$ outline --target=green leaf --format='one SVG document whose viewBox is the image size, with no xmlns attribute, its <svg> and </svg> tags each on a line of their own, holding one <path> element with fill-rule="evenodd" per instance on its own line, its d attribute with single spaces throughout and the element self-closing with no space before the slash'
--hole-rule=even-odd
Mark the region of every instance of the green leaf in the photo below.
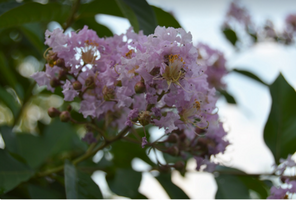
<svg viewBox="0 0 296 200">
<path fill-rule="evenodd" d="M 244 70 L 237 69 L 233 69 L 232 71 L 240 74 L 250 78 L 254 80 L 267 86 L 269 85 L 267 84 L 259 78 L 259 77 L 252 73 L 248 71 Z"/>
<path fill-rule="evenodd" d="M 250 176 L 243 172 L 234 168 L 232 168 L 221 166 L 217 166 L 216 169 L 219 174 L 217 177 L 215 177 L 217 183 L 218 189 L 216 193 L 216 198 L 219 199 L 231 199 L 235 198 L 239 199 L 243 198 L 246 199 L 250 198 L 250 190 L 252 190 L 257 193 L 260 198 L 262 199 L 266 199 L 268 195 L 269 191 L 269 187 L 266 185 L 264 181 L 259 180 L 259 176 Z"/>
<path fill-rule="evenodd" d="M 65 164 L 64 171 L 65 175 L 65 179 L 66 197 L 69 199 L 76 199 L 80 198 L 85 199 L 102 199 L 103 197 L 100 189 L 88 174 L 83 173 L 77 170 L 74 165 L 73 165 L 68 161 L 66 161 Z"/>
<path fill-rule="evenodd" d="M 135 14 L 136 15 L 139 26 L 139 30 L 143 30 L 144 34 L 146 35 L 154 33 L 154 31 L 157 25 L 157 22 L 156 17 L 154 11 L 150 5 L 145 1 L 147 0 L 119 0 L 116 2 L 122 1 L 126 3 L 133 11 Z M 136 29 L 134 30 L 137 32 L 138 32 Z M 131 19 L 127 17 L 129 20 Z M 132 25 L 133 25 L 131 21 L 130 21 Z"/>
<path fill-rule="evenodd" d="M 175 199 L 189 199 L 189 198 L 183 190 L 182 190 L 171 181 L 171 174 L 169 173 L 160 173 L 156 178 L 158 181 L 162 186 L 165 190 L 169 196 L 170 198 Z"/>
<path fill-rule="evenodd" d="M 230 104 L 237 104 L 235 98 L 225 90 L 219 90 L 219 93 L 223 96 L 225 97 L 226 101 Z"/>
<path fill-rule="evenodd" d="M 93 17 L 97 14 L 104 14 L 116 16 L 120 17 L 124 17 L 124 16 L 121 11 L 116 2 L 116 0 L 111 0 L 105 1 L 95 0 L 97 1 L 92 1 L 89 3 L 80 5 L 79 10 L 79 14 L 78 19 Z"/>
<path fill-rule="evenodd" d="M 155 13 L 157 21 L 159 26 L 171 27 L 176 28 L 181 28 L 181 25 L 179 23 L 172 14 L 165 11 L 160 8 L 153 6 L 151 6 L 153 9 Z"/>
<path fill-rule="evenodd" d="M 24 25 L 19 27 L 19 28 L 25 36 L 33 45 L 41 55 L 42 56 L 45 49 L 45 45 L 43 43 L 44 38 L 43 33 L 44 35 L 44 29 L 43 31 L 39 24 L 24 24 Z"/>
<path fill-rule="evenodd" d="M 64 195 L 55 189 L 51 188 L 47 186 L 48 187 L 43 187 L 39 184 L 40 185 L 34 184 L 28 184 L 27 189 L 31 199 L 45 199 L 43 198 L 52 199 L 64 199 L 65 197 Z"/>
<path fill-rule="evenodd" d="M 236 46 L 237 41 L 238 43 L 238 38 L 235 32 L 234 30 L 233 32 L 233 30 L 229 28 L 227 28 L 223 29 L 223 31 L 224 35 L 228 41 L 234 46 Z"/>
<path fill-rule="evenodd" d="M 81 142 L 76 133 L 73 129 L 71 125 L 56 120 L 48 126 L 45 129 L 44 133 L 40 136 L 36 136 L 29 134 L 24 133 L 20 134 L 15 134 L 10 127 L 4 126 L 0 127 L 0 130 L 3 138 L 6 145 L 6 149 L 13 153 L 20 155 L 27 162 L 30 167 L 35 168 L 39 167 L 48 157 L 60 154 L 66 152 L 70 150 L 85 150 L 86 146 Z"/>
<path fill-rule="evenodd" d="M 10 10 L 23 4 L 24 3 L 19 3 L 14 1 L 11 1 L 7 2 L 1 2 L 0 5 L 0 16 L 4 13 Z"/>
<path fill-rule="evenodd" d="M 132 8 L 129 7 L 124 1 L 125 0 L 116 0 L 117 3 L 123 14 L 129 21 L 135 32 L 138 32 L 140 30 L 140 26 L 136 15 L 132 9 Z"/>
<path fill-rule="evenodd" d="M 1 162 L 0 169 L 0 195 L 1 195 L 9 191 L 21 183 L 28 180 L 28 179 L 34 175 L 34 171 L 29 168 L 29 167 L 22 163 L 17 160 L 10 155 L 9 155 L 7 151 L 0 149 L 0 158 Z"/>
<path fill-rule="evenodd" d="M 14 117 L 18 114 L 20 106 L 15 97 L 4 89 L 4 88 L 0 86 L 0 101 L 6 105 L 12 112 Z"/>
<path fill-rule="evenodd" d="M 97 32 L 97 35 L 100 37 L 106 37 L 113 36 L 113 34 L 110 30 L 110 29 L 105 26 L 98 23 L 96 21 L 94 17 L 90 17 L 86 18 L 83 18 L 79 19 L 74 22 L 73 27 L 76 30 L 81 29 L 85 26 L 83 25 L 87 25 L 89 29 L 91 29 Z"/>
<path fill-rule="evenodd" d="M 5 83 L 4 84 L 4 85 L 8 85 L 13 88 L 15 88 L 17 81 L 14 75 L 12 70 L 9 67 L 7 61 L 3 52 L 0 52 L 0 74 L 1 82 Z"/>
<path fill-rule="evenodd" d="M 113 160 L 114 165 L 123 168 L 130 168 L 131 166 L 131 161 L 136 157 L 140 158 L 141 159 L 147 163 L 151 165 L 155 165 L 154 164 L 145 153 L 145 149 L 141 148 L 141 145 L 124 141 L 118 141 L 113 144 L 112 143 L 112 148 L 110 152 L 112 153 L 114 157 Z M 124 152 L 123 150 L 124 148 Z"/>
<path fill-rule="evenodd" d="M 89 3 L 81 5 L 79 9 L 79 14 L 78 19 L 93 17 L 97 14 L 104 14 L 116 16 L 121 17 L 126 17 L 130 22 L 136 32 L 143 30 L 145 34 L 153 33 L 157 25 L 157 22 L 154 11 L 150 5 L 144 0 L 109 0 L 107 1 L 93 1 Z"/>
<path fill-rule="evenodd" d="M 280 158 L 286 158 L 290 154 L 294 154 L 296 150 L 295 141 L 296 143 L 296 108 L 295 104 L 296 100 L 296 93 L 294 89 L 288 83 L 285 79 L 281 73 L 272 85 L 270 85 L 270 92 L 272 99 L 272 104 L 270 113 L 264 131 L 264 139 L 266 144 L 271 151 L 277 164 Z"/>
<path fill-rule="evenodd" d="M 142 176 L 142 174 L 131 169 L 123 169 L 117 168 L 114 175 L 107 174 L 106 178 L 109 186 L 112 191 L 118 195 L 128 197 L 133 199 L 134 198 L 138 198 L 139 196 L 138 188 L 139 188 Z"/>
<path fill-rule="evenodd" d="M 218 188 L 215 198 L 218 199 L 249 199 L 250 197 L 249 190 L 245 185 L 240 179 L 238 176 L 230 175 L 226 175 L 220 174 L 216 179 L 215 177 Z"/>
<path fill-rule="evenodd" d="M 63 23 L 70 13 L 71 7 L 66 5 L 62 5 L 57 3 L 49 3 L 44 5 L 39 3 L 31 2 L 30 2 L 14 8 L 0 15 L 0 28 L 5 28 L 20 25 L 27 23 L 36 22 L 43 22 L 56 21 L 60 23 Z"/>
</svg>

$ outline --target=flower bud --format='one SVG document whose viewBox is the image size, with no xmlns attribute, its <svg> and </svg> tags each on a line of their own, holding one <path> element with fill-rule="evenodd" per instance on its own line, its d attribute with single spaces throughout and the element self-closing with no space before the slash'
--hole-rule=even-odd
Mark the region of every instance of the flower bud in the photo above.
<svg viewBox="0 0 296 200">
<path fill-rule="evenodd" d="M 57 109 L 53 107 L 50 107 L 48 110 L 48 115 L 52 118 L 56 117 L 60 115 L 60 111 Z"/>
<path fill-rule="evenodd" d="M 175 168 L 176 169 L 180 171 L 184 170 L 185 166 L 185 163 L 182 161 L 177 161 L 174 166 Z"/>
<path fill-rule="evenodd" d="M 121 80 L 119 80 L 116 85 L 116 86 L 121 87 L 122 87 L 122 83 Z"/>
<path fill-rule="evenodd" d="M 171 133 L 167 139 L 167 142 L 173 143 L 177 143 L 179 139 L 179 137 L 176 133 L 172 133 L 172 135 Z"/>
<path fill-rule="evenodd" d="M 141 82 L 136 83 L 134 88 L 136 93 L 144 93 L 146 89 L 146 87 L 143 81 L 139 81 Z"/>
<path fill-rule="evenodd" d="M 152 76 L 156 76 L 160 74 L 160 67 L 154 67 L 150 72 L 150 73 Z"/>
<path fill-rule="evenodd" d="M 80 90 L 82 88 L 82 84 L 78 81 L 75 81 L 72 83 L 73 89 L 78 90 Z"/>
<path fill-rule="evenodd" d="M 179 154 L 179 150 L 177 146 L 173 146 L 171 147 L 167 150 L 165 152 L 173 156 L 178 156 Z"/>
<path fill-rule="evenodd" d="M 285 183 L 288 178 L 283 176 L 281 176 L 280 179 L 282 183 Z"/>
<path fill-rule="evenodd" d="M 149 111 L 142 111 L 139 113 L 139 117 L 138 120 L 142 126 L 146 126 L 146 125 L 150 124 L 151 116 Z"/>
<path fill-rule="evenodd" d="M 54 78 L 50 80 L 50 85 L 54 88 L 60 86 L 61 84 L 59 80 L 55 78 Z"/>
<path fill-rule="evenodd" d="M 60 116 L 60 120 L 63 122 L 68 122 L 69 121 L 71 117 L 69 112 L 68 111 L 65 111 L 61 112 Z"/>
<path fill-rule="evenodd" d="M 65 67 L 65 64 L 64 59 L 60 58 L 59 57 L 56 61 L 56 65 L 59 67 Z"/>
<path fill-rule="evenodd" d="M 106 87 L 108 86 L 104 86 L 103 91 L 103 97 L 105 101 L 109 101 L 114 99 L 115 97 L 115 93 L 113 89 L 111 88 Z"/>
<path fill-rule="evenodd" d="M 159 171 L 163 173 L 165 173 L 170 172 L 171 168 L 170 170 L 170 166 L 166 165 L 160 165 L 159 167 Z"/>
<path fill-rule="evenodd" d="M 46 54 L 46 59 L 49 65 L 52 67 L 55 65 L 56 65 L 56 61 L 58 58 L 57 53 L 54 52 L 50 50 L 50 52 L 49 50 L 47 56 Z"/>
<path fill-rule="evenodd" d="M 85 86 L 90 88 L 94 86 L 94 77 L 90 76 L 85 80 Z"/>
<path fill-rule="evenodd" d="M 65 70 L 60 70 L 58 75 L 58 79 L 61 80 L 66 80 L 67 76 L 67 71 Z"/>
</svg>

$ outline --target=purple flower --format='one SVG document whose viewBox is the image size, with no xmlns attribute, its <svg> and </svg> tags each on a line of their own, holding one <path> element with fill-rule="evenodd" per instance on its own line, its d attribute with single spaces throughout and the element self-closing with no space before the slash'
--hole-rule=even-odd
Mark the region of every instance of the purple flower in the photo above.
<svg viewBox="0 0 296 200">
<path fill-rule="evenodd" d="M 290 155 L 289 154 L 287 159 L 280 159 L 280 165 L 276 167 L 276 171 L 280 174 L 284 174 L 283 173 L 286 169 L 286 168 L 290 167 L 288 168 L 296 167 L 296 164 L 294 160 L 292 160 L 292 156 Z"/>
<path fill-rule="evenodd" d="M 79 93 L 75 90 L 74 90 L 72 85 L 70 81 L 68 80 L 67 79 L 65 84 L 64 84 L 62 93 L 64 94 L 64 100 L 67 101 L 72 101 Z"/>
<path fill-rule="evenodd" d="M 160 127 L 160 128 L 163 127 L 165 128 L 165 132 L 168 133 L 172 132 L 172 131 L 177 129 L 176 125 L 175 124 L 175 123 L 179 118 L 180 120 L 180 116 L 177 114 L 172 112 L 168 112 L 166 116 L 162 117 L 160 120 L 154 119 L 154 124 Z"/>
<path fill-rule="evenodd" d="M 266 198 L 269 199 L 285 199 L 286 196 L 288 191 L 289 191 L 289 189 L 285 189 L 280 187 L 279 188 L 274 186 L 273 185 L 270 191 L 271 195 L 268 197 Z"/>
<path fill-rule="evenodd" d="M 291 14 L 287 16 L 286 19 L 286 23 L 289 29 L 290 27 L 291 31 L 294 31 L 292 32 L 296 31 L 296 14 Z"/>
<path fill-rule="evenodd" d="M 142 120 L 143 124 L 151 123 L 159 128 L 164 127 L 167 133 L 177 131 L 187 136 L 186 140 L 195 138 L 197 128 L 203 130 L 207 144 L 207 156 L 223 153 L 229 143 L 224 138 L 226 134 L 222 125 L 218 120 L 218 115 L 213 113 L 217 99 L 215 87 L 221 88 L 226 87 L 221 78 L 227 73 L 225 66 L 226 60 L 221 52 L 212 49 L 205 45 L 200 45 L 196 48 L 192 42 L 192 34 L 181 29 L 167 28 L 158 26 L 153 34 L 146 36 L 141 32 L 135 33 L 131 28 L 124 34 L 106 38 L 99 38 L 95 31 L 89 29 L 86 25 L 82 30 L 65 35 L 61 29 L 56 29 L 52 32 L 46 31 L 46 39 L 45 44 L 52 48 L 52 53 L 64 61 L 63 67 L 46 65 L 46 71 L 37 73 L 32 76 L 40 85 L 47 85 L 48 89 L 53 90 L 50 84 L 51 79 L 58 80 L 62 87 L 65 101 L 72 101 L 80 92 L 82 98 L 79 111 L 85 118 L 89 117 L 96 120 L 105 119 L 108 126 L 113 126 L 121 130 L 125 125 L 132 126 L 137 119 L 139 112 L 146 111 L 147 119 Z M 201 163 L 206 166 L 205 170 L 212 171 L 214 168 L 214 164 L 203 158 Z M 135 87 L 139 82 L 146 86 L 144 91 L 136 93 Z M 77 92 L 72 85 L 75 79 L 80 82 L 82 86 Z M 91 133 L 87 133 L 84 139 L 92 141 Z M 146 136 L 142 138 L 143 148 L 147 143 Z M 199 59 L 202 51 L 206 53 Z M 194 141 L 194 145 L 199 143 Z M 64 76 L 66 72 L 66 81 Z"/>
<path fill-rule="evenodd" d="M 89 144 L 96 143 L 97 141 L 97 140 L 94 136 L 92 132 L 87 132 L 83 138 L 82 139 L 83 141 Z"/>
<path fill-rule="evenodd" d="M 233 1 L 230 5 L 229 9 L 227 13 L 227 16 L 245 25 L 247 25 L 251 23 L 250 14 L 249 16 L 248 10 L 240 5 L 239 5 L 238 1 Z"/>
<path fill-rule="evenodd" d="M 148 142 L 146 138 L 147 137 L 142 137 L 142 148 L 144 148 L 147 143 L 148 145 Z"/>
<path fill-rule="evenodd" d="M 201 166 L 205 165 L 205 167 L 203 171 L 209 172 L 211 173 L 215 171 L 217 164 L 210 161 L 210 160 L 200 157 L 194 157 L 196 161 L 197 165 L 196 170 L 199 171 L 200 171 L 201 167 Z"/>
<path fill-rule="evenodd" d="M 134 109 L 130 111 L 128 115 L 127 122 L 126 120 L 125 125 L 132 127 L 133 125 L 132 121 L 133 122 L 135 122 L 137 120 L 139 113 L 138 109 Z"/>
<path fill-rule="evenodd" d="M 211 88 L 213 87 L 217 89 L 225 89 L 226 85 L 222 80 L 225 75 L 227 75 L 228 72 L 225 65 L 226 64 L 226 60 L 224 57 L 223 53 L 217 50 L 215 50 L 204 44 L 201 43 L 197 45 L 197 49 L 198 49 L 200 53 L 199 57 L 201 58 L 198 61 L 199 63 L 205 65 L 206 67 L 205 73 L 208 75 L 207 80 Z"/>
</svg>

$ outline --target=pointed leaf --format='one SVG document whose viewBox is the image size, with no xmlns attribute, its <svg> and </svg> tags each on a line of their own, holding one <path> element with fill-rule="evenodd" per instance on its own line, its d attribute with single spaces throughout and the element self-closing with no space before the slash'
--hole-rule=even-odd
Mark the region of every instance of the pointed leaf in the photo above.
<svg viewBox="0 0 296 200">
<path fill-rule="evenodd" d="M 71 7 L 66 5 L 62 5 L 57 3 L 54 3 L 42 4 L 34 2 L 30 2 L 14 8 L 0 15 L 0 28 L 5 28 L 33 22 L 43 22 L 56 21 L 61 23 L 65 21 L 70 13 Z"/>
<path fill-rule="evenodd" d="M 159 26 L 171 27 L 176 28 L 181 28 L 181 25 L 179 23 L 171 13 L 165 11 L 160 8 L 153 6 L 152 7 L 155 13 L 157 21 Z"/>
<path fill-rule="evenodd" d="M 139 26 L 139 30 L 143 30 L 144 34 L 146 35 L 154 33 L 154 31 L 157 25 L 157 22 L 156 17 L 154 11 L 150 5 L 145 1 L 147 0 L 120 0 L 126 3 L 133 11 L 135 14 L 136 15 Z"/>
<path fill-rule="evenodd" d="M 230 104 L 236 104 L 236 101 L 233 96 L 226 91 L 224 90 L 219 90 L 219 93 L 223 96 L 225 97 L 226 101 Z"/>
<path fill-rule="evenodd" d="M 281 73 L 273 84 L 269 86 L 272 99 L 272 104 L 270 113 L 264 131 L 264 139 L 266 144 L 271 151 L 274 157 L 276 162 L 279 163 L 279 158 L 287 158 L 288 154 L 293 154 L 296 150 L 296 145 L 295 147 L 296 139 L 296 108 L 295 104 L 296 100 L 296 93 L 294 89 L 288 83 L 285 79 Z"/>
<path fill-rule="evenodd" d="M 0 15 L 1 15 L 6 12 L 9 11 L 9 10 L 19 6 L 23 4 L 24 3 L 20 3 L 13 1 L 9 1 L 7 2 L 1 2 L 0 5 Z"/>
<path fill-rule="evenodd" d="M 135 32 L 138 32 L 140 30 L 140 26 L 136 15 L 132 9 L 132 8 L 129 7 L 124 0 L 116 0 L 117 3 L 119 8 L 121 9 L 121 11 L 123 14 L 129 21 Z"/>
<path fill-rule="evenodd" d="M 4 85 L 8 85 L 14 89 L 17 83 L 17 82 L 12 70 L 9 67 L 7 61 L 3 52 L 0 52 L 0 74 L 1 82 L 5 83 L 4 84 Z"/>
<path fill-rule="evenodd" d="M 65 181 L 66 195 L 67 199 L 80 199 L 78 198 L 87 199 L 102 199 L 103 197 L 100 189 L 96 183 L 91 179 L 90 175 L 81 172 L 76 169 L 74 165 L 72 165 L 68 160 L 67 162 L 66 160 L 64 169 L 65 177 Z"/>
<path fill-rule="evenodd" d="M 156 178 L 158 181 L 162 186 L 165 190 L 169 196 L 170 198 L 175 199 L 189 199 L 189 198 L 183 190 L 182 190 L 171 181 L 171 174 L 169 173 L 160 173 Z"/>
<path fill-rule="evenodd" d="M 113 176 L 107 176 L 106 178 L 109 186 L 112 191 L 118 195 L 128 197 L 133 199 L 134 198 L 138 198 L 139 196 L 138 188 L 139 188 L 142 177 L 141 173 L 135 171 L 131 169 L 122 169 L 118 168 Z"/>
<path fill-rule="evenodd" d="M 43 53 L 41 53 L 45 50 L 45 46 L 43 43 L 44 37 L 43 35 L 45 31 L 44 29 L 43 31 L 39 25 L 40 24 L 24 24 L 24 25 L 19 27 L 22 32 L 25 36 L 31 42 L 38 52 L 40 52 L 41 56 L 43 56 Z"/>
<path fill-rule="evenodd" d="M 20 106 L 16 99 L 11 93 L 7 92 L 4 88 L 0 86 L 0 102 L 4 103 L 12 112 L 14 117 L 18 114 Z"/>
<path fill-rule="evenodd" d="M 30 167 L 35 168 L 39 167 L 48 157 L 73 149 L 78 150 L 85 150 L 85 147 L 78 137 L 76 133 L 70 125 L 59 121 L 55 121 L 46 127 L 44 133 L 40 136 L 36 136 L 27 133 L 17 134 L 13 132 L 11 127 L 4 126 L 0 127 L 0 130 L 5 143 L 7 144 L 6 146 L 7 150 L 20 156 L 27 162 Z"/>
<path fill-rule="evenodd" d="M 28 179 L 34 175 L 34 171 L 29 168 L 29 167 L 22 163 L 17 160 L 10 155 L 9 155 L 7 151 L 0 149 L 0 158 L 1 162 L 0 169 L 0 195 L 1 195 L 9 191 L 21 183 L 28 180 Z"/>
<path fill-rule="evenodd" d="M 234 46 L 236 46 L 237 41 L 238 43 L 238 38 L 235 32 L 234 30 L 233 32 L 233 30 L 229 28 L 227 28 L 223 29 L 223 31 L 224 35 L 228 41 Z"/>
<path fill-rule="evenodd" d="M 127 168 L 131 167 L 131 161 L 136 157 L 140 158 L 141 159 L 147 163 L 151 165 L 155 165 L 153 163 L 146 154 L 144 149 L 142 148 L 140 144 L 137 144 L 124 141 L 117 141 L 116 143 L 112 144 L 112 148 L 110 152 L 112 153 L 114 157 L 113 160 L 114 165 L 118 167 Z M 123 150 L 124 148 L 124 152 Z"/>
<path fill-rule="evenodd" d="M 216 170 L 219 174 L 219 175 L 215 177 L 217 183 L 218 189 L 216 193 L 216 198 L 219 199 L 223 199 L 242 198 L 246 199 L 250 198 L 250 190 L 252 190 L 257 193 L 260 198 L 265 199 L 267 198 L 268 194 L 269 188 L 264 182 L 264 181 L 259 180 L 259 176 L 250 176 L 248 175 L 244 172 L 233 168 L 221 166 L 216 166 Z"/>
<path fill-rule="evenodd" d="M 258 82 L 268 86 L 268 84 L 267 84 L 259 78 L 259 77 L 252 73 L 248 71 L 244 70 L 237 69 L 233 69 L 232 71 L 248 77 Z"/>
<path fill-rule="evenodd" d="M 120 17 L 124 17 L 124 16 L 121 11 L 121 10 L 116 2 L 116 0 L 111 0 L 105 1 L 95 0 L 97 1 L 92 1 L 89 3 L 80 5 L 79 10 L 79 14 L 78 19 L 93 17 L 97 14 L 103 14 L 112 15 Z"/>
<path fill-rule="evenodd" d="M 110 29 L 105 26 L 98 23 L 96 21 L 94 17 L 89 17 L 87 18 L 81 18 L 75 21 L 73 25 L 73 28 L 76 30 L 81 29 L 85 26 L 83 25 L 87 25 L 89 29 L 96 31 L 97 35 L 100 37 L 106 37 L 113 36 L 113 34 L 110 30 Z"/>
</svg>

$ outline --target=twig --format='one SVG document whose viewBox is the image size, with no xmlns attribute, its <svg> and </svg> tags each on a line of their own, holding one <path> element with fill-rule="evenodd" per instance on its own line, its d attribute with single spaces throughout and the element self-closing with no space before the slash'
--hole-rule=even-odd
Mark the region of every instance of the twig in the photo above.
<svg viewBox="0 0 296 200">
<path fill-rule="evenodd" d="M 65 30 L 70 27 L 74 20 L 76 12 L 77 12 L 80 4 L 80 0 L 77 0 L 73 6 L 73 9 L 72 7 L 71 13 L 69 17 L 66 22 L 65 24 L 64 22 L 63 29 Z"/>
<path fill-rule="evenodd" d="M 91 151 L 87 150 L 86 153 L 72 161 L 72 164 L 75 165 L 92 156 L 100 150 L 106 147 L 112 143 L 120 139 L 129 131 L 130 127 L 128 126 L 126 126 L 120 133 L 113 138 L 109 139 L 110 140 L 105 140 L 105 141 L 102 145 Z M 63 170 L 64 169 L 64 165 L 62 165 L 55 168 L 50 169 L 44 172 L 39 173 L 36 175 L 40 177 L 49 175 L 53 173 L 56 173 Z M 93 146 L 88 147 L 91 148 L 93 148 Z"/>
</svg>

